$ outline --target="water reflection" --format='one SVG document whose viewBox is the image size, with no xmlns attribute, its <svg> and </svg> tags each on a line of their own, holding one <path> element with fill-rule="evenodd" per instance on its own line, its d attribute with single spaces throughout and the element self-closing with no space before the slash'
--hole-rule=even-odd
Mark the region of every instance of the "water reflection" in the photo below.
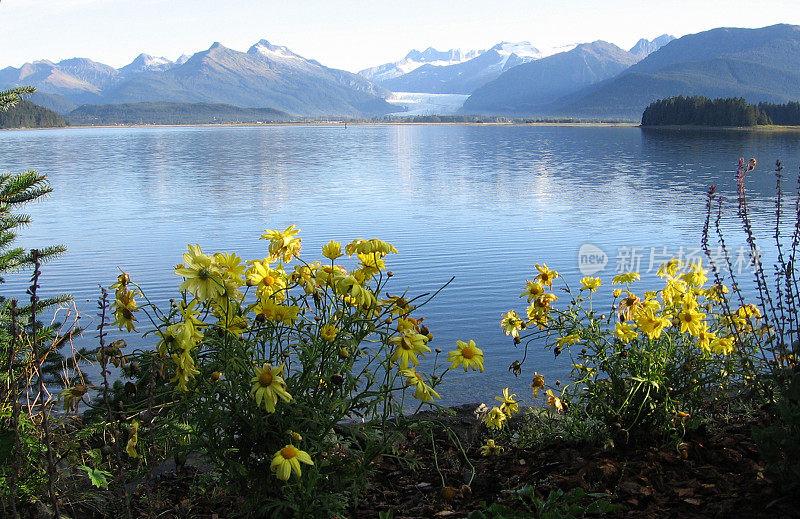
<svg viewBox="0 0 800 519">
<path fill-rule="evenodd" d="M 781 157 L 791 177 L 800 163 L 800 134 L 771 132 L 720 132 L 680 133 L 624 128 L 585 128 L 505 126 L 386 126 L 336 127 L 136 128 L 3 132 L 0 136 L 0 169 L 12 171 L 34 168 L 48 175 L 56 192 L 49 200 L 31 207 L 34 224 L 21 235 L 23 247 L 64 242 L 70 253 L 45 270 L 43 283 L 46 293 L 72 292 L 80 302 L 97 297 L 97 283 L 110 284 L 122 266 L 160 302 L 174 296 L 177 280 L 171 270 L 188 243 L 200 243 L 205 250 L 236 250 L 246 258 L 264 257 L 267 245 L 256 238 L 267 228 L 283 228 L 294 222 L 302 231 L 304 249 L 314 257 L 327 240 L 380 237 L 394 243 L 401 253 L 389 263 L 395 273 L 393 293 L 411 286 L 417 292 L 434 291 L 454 274 L 457 279 L 424 309 L 437 345 L 447 351 L 457 339 L 474 338 L 487 352 L 487 372 L 484 376 L 453 374 L 459 388 L 446 391 L 452 402 L 466 399 L 468 394 L 510 385 L 515 392 L 527 395 L 527 381 L 515 379 L 506 369 L 518 353 L 498 326 L 500 314 L 511 308 L 524 309 L 518 296 L 535 263 L 545 261 L 574 281 L 578 278 L 577 251 L 583 243 L 593 243 L 609 253 L 611 273 L 620 247 L 696 248 L 699 244 L 707 186 L 715 183 L 729 198 L 733 191 L 732 171 L 739 156 L 759 158 L 761 165 L 749 181 L 755 210 L 768 215 L 774 183 L 769 164 Z M 532 351 L 531 370 L 559 372 L 548 355 Z M 24 294 L 25 275 L 10 277 L 5 290 Z M 83 303 L 84 312 L 94 313 L 93 303 Z M 724 223 L 733 231 L 739 226 L 733 221 Z"/>
</svg>

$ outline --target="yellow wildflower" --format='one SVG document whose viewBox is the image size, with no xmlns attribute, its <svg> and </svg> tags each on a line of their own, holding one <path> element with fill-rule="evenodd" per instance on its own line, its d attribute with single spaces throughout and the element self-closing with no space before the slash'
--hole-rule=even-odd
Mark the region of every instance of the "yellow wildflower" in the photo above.
<svg viewBox="0 0 800 519">
<path fill-rule="evenodd" d="M 345 249 L 346 254 L 351 256 L 354 254 L 376 254 L 380 257 L 384 257 L 390 253 L 399 253 L 394 246 L 386 242 L 376 239 L 365 240 L 361 239 L 356 239 L 346 246 Z"/>
<path fill-rule="evenodd" d="M 508 313 L 502 315 L 500 326 L 504 329 L 505 334 L 516 338 L 519 337 L 519 331 L 523 329 L 524 323 L 518 316 L 514 310 L 509 310 Z"/>
<path fill-rule="evenodd" d="M 257 287 L 257 292 L 260 297 L 273 297 L 279 301 L 285 299 L 285 290 L 287 286 L 287 282 L 286 275 L 282 268 L 278 268 L 274 269 L 270 267 L 269 259 L 264 260 L 256 260 L 250 261 L 251 266 L 247 269 L 246 274 L 247 285 Z"/>
<path fill-rule="evenodd" d="M 503 390 L 503 395 L 500 397 L 495 397 L 495 400 L 501 402 L 500 410 L 510 419 L 514 414 L 519 412 L 519 406 L 518 402 L 514 400 L 515 394 L 509 394 L 510 391 L 508 387 Z"/>
<path fill-rule="evenodd" d="M 224 278 L 233 281 L 236 286 L 241 286 L 243 277 L 246 267 L 242 259 L 235 253 L 220 252 L 213 255 L 212 257 L 216 271 Z"/>
<path fill-rule="evenodd" d="M 753 304 L 747 304 L 740 307 L 737 311 L 737 315 L 742 318 L 746 319 L 753 318 L 761 318 L 762 314 L 757 306 Z"/>
<path fill-rule="evenodd" d="M 581 337 L 579 333 L 574 333 L 560 338 L 556 341 L 556 345 L 559 347 L 567 346 L 581 342 Z"/>
<path fill-rule="evenodd" d="M 729 293 L 728 287 L 722 284 L 715 284 L 705 290 L 704 294 L 706 298 L 712 301 L 718 302 L 722 302 L 725 295 Z"/>
<path fill-rule="evenodd" d="M 657 316 L 653 310 L 638 310 L 634 315 L 634 319 L 640 330 L 644 333 L 651 339 L 659 338 L 664 329 L 668 327 L 672 324 L 668 318 L 661 316 Z"/>
<path fill-rule="evenodd" d="M 327 324 L 320 328 L 320 337 L 324 340 L 328 342 L 333 342 L 337 336 L 338 330 L 333 324 Z"/>
<path fill-rule="evenodd" d="M 292 398 L 290 394 L 286 391 L 286 381 L 280 376 L 284 368 L 284 365 L 273 368 L 270 363 L 264 363 L 261 368 L 255 367 L 255 376 L 250 380 L 253 385 L 250 395 L 255 397 L 256 405 L 260 407 L 262 399 L 267 412 L 271 413 L 275 411 L 275 405 L 279 398 L 288 403 Z"/>
<path fill-rule="evenodd" d="M 614 335 L 618 338 L 625 344 L 629 344 L 630 342 L 638 337 L 638 333 L 635 329 L 635 324 L 629 323 L 617 322 L 615 328 Z"/>
<path fill-rule="evenodd" d="M 675 278 L 668 279 L 664 288 L 662 291 L 662 298 L 666 306 L 672 306 L 683 301 L 683 296 L 688 292 L 685 280 Z"/>
<path fill-rule="evenodd" d="M 262 298 L 254 305 L 253 310 L 256 315 L 261 317 L 274 323 L 290 325 L 297 321 L 300 308 L 295 305 L 289 305 L 277 303 L 270 299 L 264 299 Z"/>
<path fill-rule="evenodd" d="M 553 394 L 552 390 L 546 390 L 547 399 L 546 404 L 558 413 L 563 412 L 563 403 L 561 399 Z"/>
<path fill-rule="evenodd" d="M 417 354 L 424 357 L 424 353 L 432 351 L 426 344 L 428 338 L 412 329 L 405 329 L 400 334 L 389 339 L 390 344 L 397 346 L 391 358 L 392 362 L 397 362 L 401 369 L 408 369 L 409 363 L 418 366 L 419 362 L 417 358 Z"/>
<path fill-rule="evenodd" d="M 207 301 L 221 295 L 224 291 L 221 279 L 215 270 L 215 265 L 211 257 L 203 254 L 199 245 L 187 245 L 188 252 L 183 254 L 184 264 L 175 269 L 174 273 L 185 279 L 178 289 L 187 291 L 202 301 Z"/>
<path fill-rule="evenodd" d="M 384 260 L 379 257 L 375 254 L 362 254 L 360 253 L 356 256 L 359 258 L 361 265 L 360 271 L 368 278 L 370 278 L 386 268 L 386 264 Z"/>
<path fill-rule="evenodd" d="M 621 284 L 629 284 L 641 279 L 640 273 L 636 272 L 629 272 L 616 275 L 612 279 L 612 285 Z"/>
<path fill-rule="evenodd" d="M 77 413 L 78 407 L 83 396 L 87 393 L 88 389 L 85 384 L 79 384 L 62 390 L 59 394 L 59 398 L 62 399 L 62 404 L 64 411 L 68 412 L 73 411 Z"/>
<path fill-rule="evenodd" d="M 697 339 L 697 347 L 706 353 L 711 352 L 711 342 L 717 338 L 715 333 L 709 331 L 708 325 L 706 323 L 702 323 L 698 330 Z"/>
<path fill-rule="evenodd" d="M 705 313 L 698 312 L 694 309 L 685 307 L 677 316 L 681 324 L 681 328 L 680 329 L 681 333 L 687 332 L 694 336 L 698 336 L 699 334 L 701 325 L 705 317 Z"/>
<path fill-rule="evenodd" d="M 641 302 L 640 298 L 631 292 L 626 290 L 627 296 L 621 299 L 619 303 L 619 308 L 618 312 L 620 317 L 626 320 L 632 319 L 633 313 L 641 306 Z"/>
<path fill-rule="evenodd" d="M 527 301 L 530 303 L 532 299 L 537 297 L 544 293 L 544 288 L 542 284 L 537 281 L 527 281 L 526 287 L 524 292 L 519 296 L 522 297 L 527 296 Z"/>
<path fill-rule="evenodd" d="M 542 284 L 540 285 L 547 286 L 552 288 L 552 281 L 559 277 L 559 273 L 557 271 L 549 269 L 546 264 L 536 264 L 535 267 L 540 273 L 534 278 Z"/>
<path fill-rule="evenodd" d="M 332 240 L 322 248 L 322 252 L 323 256 L 331 260 L 334 260 L 342 256 L 342 251 L 341 244 L 342 243 Z"/>
<path fill-rule="evenodd" d="M 120 272 L 122 273 L 117 277 L 117 282 L 111 285 L 110 288 L 118 292 L 124 292 L 128 290 L 127 288 L 130 283 L 130 275 L 124 272 Z"/>
<path fill-rule="evenodd" d="M 177 384 L 179 389 L 185 392 L 188 391 L 188 384 L 200 371 L 196 369 L 193 356 L 192 357 L 189 349 L 185 349 L 179 354 L 172 354 L 171 357 L 176 367 L 176 375 L 169 381 Z"/>
<path fill-rule="evenodd" d="M 447 361 L 451 363 L 451 370 L 459 366 L 463 366 L 465 373 L 469 369 L 484 371 L 484 365 L 483 367 L 484 357 L 483 352 L 478 348 L 473 339 L 466 343 L 457 339 L 457 349 L 449 352 Z"/>
<path fill-rule="evenodd" d="M 136 447 L 138 443 L 138 430 L 140 423 L 138 420 L 133 420 L 130 426 L 129 433 L 129 437 L 128 441 L 126 445 L 126 452 L 130 457 L 135 458 L 141 458 L 140 454 L 136 451 Z"/>
<path fill-rule="evenodd" d="M 247 320 L 242 316 L 232 316 L 222 315 L 217 323 L 219 327 L 236 336 L 239 336 L 247 330 L 248 324 Z"/>
<path fill-rule="evenodd" d="M 121 331 L 124 327 L 128 332 L 136 331 L 135 324 L 137 320 L 133 314 L 139 310 L 135 298 L 139 292 L 135 290 L 131 290 L 117 289 L 115 300 L 112 306 L 114 320 L 113 324 L 117 325 Z"/>
<path fill-rule="evenodd" d="M 487 439 L 486 444 L 480 448 L 481 456 L 489 456 L 498 455 L 502 453 L 504 449 L 503 447 L 496 445 L 494 439 Z"/>
<path fill-rule="evenodd" d="M 414 397 L 423 402 L 433 402 L 435 398 L 441 399 L 441 396 L 430 386 L 426 384 L 421 374 L 413 369 L 401 369 L 400 373 L 407 379 L 406 386 L 414 386 L 415 390 Z"/>
<path fill-rule="evenodd" d="M 674 277 L 677 273 L 678 269 L 683 266 L 683 262 L 678 259 L 674 258 L 661 265 L 657 272 L 657 276 L 664 278 L 665 277 Z"/>
<path fill-rule="evenodd" d="M 319 262 L 313 262 L 312 264 L 300 265 L 295 266 L 295 269 L 291 276 L 292 281 L 302 287 L 307 295 L 311 295 L 317 291 L 316 279 L 315 275 L 317 270 L 320 266 Z"/>
<path fill-rule="evenodd" d="M 382 300 L 381 302 L 386 305 L 389 306 L 390 310 L 393 315 L 404 315 L 409 313 L 416 307 L 410 304 L 403 296 L 392 296 L 387 294 L 387 299 Z"/>
<path fill-rule="evenodd" d="M 720 337 L 712 340 L 710 346 L 711 350 L 714 354 L 723 355 L 729 355 L 733 352 L 734 348 L 734 341 L 733 337 Z"/>
<path fill-rule="evenodd" d="M 598 287 L 602 285 L 602 280 L 598 277 L 590 277 L 588 276 L 581 279 L 580 282 L 582 286 L 581 290 L 588 290 L 592 292 L 596 292 Z"/>
<path fill-rule="evenodd" d="M 683 274 L 681 277 L 687 284 L 693 287 L 701 287 L 708 281 L 707 270 L 702 268 L 702 261 L 689 264 L 689 271 Z"/>
<path fill-rule="evenodd" d="M 486 415 L 483 420 L 487 427 L 491 429 L 495 429 L 499 430 L 502 429 L 508 416 L 498 407 L 493 407 Z"/>
<path fill-rule="evenodd" d="M 308 453 L 297 448 L 290 444 L 284 447 L 275 454 L 270 466 L 270 470 L 276 473 L 276 477 L 283 481 L 288 481 L 292 474 L 299 478 L 302 474 L 300 462 L 309 465 L 315 465 Z"/>
<path fill-rule="evenodd" d="M 283 231 L 267 230 L 262 234 L 261 239 L 268 239 L 270 242 L 269 246 L 270 260 L 274 261 L 282 259 L 284 263 L 290 262 L 292 258 L 298 256 L 301 248 L 301 239 L 294 236 L 300 231 L 291 225 Z"/>
<path fill-rule="evenodd" d="M 532 380 L 531 386 L 533 389 L 534 398 L 538 398 L 538 393 L 540 389 L 544 388 L 545 384 L 545 379 L 544 375 L 535 372 Z"/>
</svg>

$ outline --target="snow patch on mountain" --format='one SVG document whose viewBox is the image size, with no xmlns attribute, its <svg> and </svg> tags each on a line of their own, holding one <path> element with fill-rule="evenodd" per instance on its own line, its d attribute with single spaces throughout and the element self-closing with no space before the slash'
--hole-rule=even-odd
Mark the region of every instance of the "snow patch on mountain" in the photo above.
<svg viewBox="0 0 800 519">
<path fill-rule="evenodd" d="M 155 57 L 148 54 L 142 53 L 135 58 L 131 63 L 119 69 L 120 72 L 127 75 L 148 72 L 159 72 L 167 70 L 177 65 L 167 58 L 161 57 Z"/>
<path fill-rule="evenodd" d="M 529 61 L 542 58 L 542 53 L 536 48 L 526 41 L 522 42 L 501 42 L 491 48 L 503 56 L 508 56 L 514 54 L 523 59 Z"/>
<path fill-rule="evenodd" d="M 547 57 L 564 52 L 568 52 L 576 48 L 580 44 L 574 43 L 570 43 L 572 44 L 567 44 L 556 46 L 544 48 L 540 50 L 541 54 L 541 58 Z"/>
<path fill-rule="evenodd" d="M 280 61 L 305 61 L 305 59 L 289 50 L 287 47 L 274 45 L 265 40 L 261 40 L 249 49 L 248 53 L 259 55 L 271 60 Z"/>
<path fill-rule="evenodd" d="M 469 61 L 484 51 L 472 50 L 464 51 L 460 49 L 451 49 L 447 51 L 439 51 L 429 46 L 425 51 L 412 50 L 400 61 L 381 65 L 362 70 L 359 74 L 375 82 L 379 82 L 394 78 L 411 72 L 424 65 L 441 67 L 453 65 Z"/>
</svg>

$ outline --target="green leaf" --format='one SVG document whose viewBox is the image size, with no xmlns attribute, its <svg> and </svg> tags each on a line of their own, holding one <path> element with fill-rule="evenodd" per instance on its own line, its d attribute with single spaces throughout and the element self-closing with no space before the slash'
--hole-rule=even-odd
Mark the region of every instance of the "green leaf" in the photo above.
<svg viewBox="0 0 800 519">
<path fill-rule="evenodd" d="M 99 469 L 93 469 L 85 465 L 81 465 L 76 467 L 86 472 L 92 483 L 95 487 L 99 488 L 108 489 L 108 478 L 112 476 L 110 472 Z"/>
</svg>

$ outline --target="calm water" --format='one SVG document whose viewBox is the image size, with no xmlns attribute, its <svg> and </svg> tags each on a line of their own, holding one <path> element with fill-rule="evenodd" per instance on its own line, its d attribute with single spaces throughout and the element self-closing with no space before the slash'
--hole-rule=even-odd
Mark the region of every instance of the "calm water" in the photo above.
<svg viewBox="0 0 800 519">
<path fill-rule="evenodd" d="M 69 253 L 45 269 L 42 283 L 47 294 L 72 292 L 81 310 L 93 316 L 99 284 L 110 285 L 122 267 L 158 302 L 174 297 L 179 279 L 171 273 L 188 243 L 199 243 L 204 251 L 235 250 L 247 260 L 266 256 L 266 242 L 257 240 L 265 228 L 300 227 L 306 259 L 319 258 L 319 248 L 330 239 L 381 238 L 394 244 L 401 253 L 390 258 L 394 294 L 411 286 L 411 293 L 432 292 L 455 275 L 455 280 L 421 313 L 436 337 L 433 345 L 449 351 L 457 339 L 474 338 L 485 350 L 487 374 L 454 373 L 442 392 L 450 403 L 487 399 L 507 384 L 524 396 L 533 370 L 564 377 L 567 361 L 554 363 L 551 354 L 534 347 L 525 372 L 518 380 L 506 370 L 521 353 L 499 329 L 500 314 L 511 308 L 525 311 L 518 297 L 536 262 L 547 262 L 575 285 L 579 278 L 578 249 L 590 243 L 608 253 L 608 267 L 598 275 L 609 277 L 628 259 L 638 256 L 643 273 L 667 255 L 695 251 L 700 243 L 705 191 L 712 183 L 728 194 L 734 188 L 732 171 L 739 156 L 759 158 L 760 166 L 749 180 L 756 213 L 769 214 L 768 196 L 773 190 L 772 163 L 780 157 L 793 178 L 800 163 L 800 133 L 734 132 L 685 133 L 644 131 L 637 128 L 515 127 L 509 126 L 385 126 L 313 127 L 274 127 L 78 129 L 0 132 L 0 170 L 14 172 L 32 168 L 47 174 L 55 190 L 50 198 L 29 208 L 34 221 L 18 242 L 28 248 L 55 243 L 66 244 Z M 4 292 L 23 294 L 26 275 L 9 276 Z M 654 284 L 654 269 L 643 284 Z"/>
</svg>

